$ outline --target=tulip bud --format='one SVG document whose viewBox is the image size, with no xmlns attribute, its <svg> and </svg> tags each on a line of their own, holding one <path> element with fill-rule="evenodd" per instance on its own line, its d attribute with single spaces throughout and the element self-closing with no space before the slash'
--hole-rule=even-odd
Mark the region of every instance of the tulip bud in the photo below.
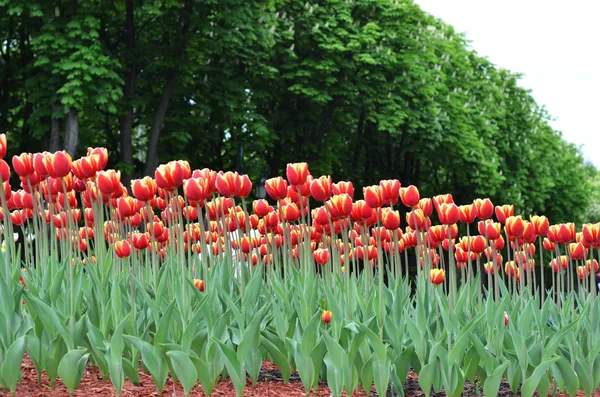
<svg viewBox="0 0 600 397">
<path fill-rule="evenodd" d="M 205 284 L 204 280 L 198 279 L 194 279 L 193 281 L 195 288 L 197 288 L 200 292 L 204 292 L 205 288 Z"/>
<path fill-rule="evenodd" d="M 443 283 L 445 276 L 445 271 L 442 269 L 440 269 L 435 268 L 430 270 L 430 280 L 433 284 L 438 285 L 442 283 Z"/>
<path fill-rule="evenodd" d="M 332 318 L 332 312 L 328 310 L 323 310 L 322 315 L 322 321 L 327 324 L 328 324 L 331 322 Z"/>
</svg>

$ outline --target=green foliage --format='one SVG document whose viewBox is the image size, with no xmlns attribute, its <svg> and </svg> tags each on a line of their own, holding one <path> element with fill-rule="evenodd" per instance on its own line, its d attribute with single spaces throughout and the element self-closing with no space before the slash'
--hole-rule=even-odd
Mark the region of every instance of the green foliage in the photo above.
<svg viewBox="0 0 600 397">
<path fill-rule="evenodd" d="M 548 125 L 550 117 L 525 88 L 519 87 L 519 75 L 500 69 L 471 49 L 465 37 L 407 0 L 362 0 L 313 3 L 302 0 L 238 1 L 135 1 L 130 25 L 127 19 L 127 2 L 118 2 L 102 7 L 86 0 L 33 3 L 21 0 L 1 0 L 0 5 L 0 36 L 2 40 L 0 70 L 0 131 L 12 132 L 13 151 L 37 151 L 47 148 L 52 117 L 61 122 L 69 108 L 78 109 L 81 127 L 80 152 L 87 146 L 103 145 L 113 153 L 124 152 L 120 136 L 123 116 L 132 113 L 132 164 L 116 155 L 111 165 L 135 176 L 143 171 L 151 128 L 156 121 L 161 97 L 170 76 L 175 76 L 158 143 L 158 162 L 179 158 L 190 161 L 194 168 L 236 169 L 256 179 L 281 173 L 288 162 L 309 161 L 313 175 L 330 174 L 336 179 L 352 179 L 359 188 L 386 178 L 399 178 L 403 184 L 418 184 L 424 196 L 450 191 L 460 203 L 487 195 L 497 204 L 514 203 L 522 213 L 544 213 L 553 221 L 598 221 L 598 204 L 597 171 L 583 163 L 581 153 Z M 131 44 L 126 39 L 130 28 L 133 32 Z"/>
</svg>

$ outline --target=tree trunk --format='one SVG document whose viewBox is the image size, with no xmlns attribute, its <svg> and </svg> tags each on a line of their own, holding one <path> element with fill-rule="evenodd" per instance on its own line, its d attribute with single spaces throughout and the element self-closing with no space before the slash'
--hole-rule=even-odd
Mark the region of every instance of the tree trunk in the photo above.
<svg viewBox="0 0 600 397">
<path fill-rule="evenodd" d="M 49 146 L 48 150 L 51 152 L 55 152 L 60 150 L 60 120 L 53 115 L 58 111 L 59 104 L 55 102 L 52 105 L 51 128 L 51 134 L 50 139 Z"/>
<path fill-rule="evenodd" d="M 160 134 L 164 126 L 164 119 L 179 70 L 175 68 L 169 68 L 167 71 L 165 83 L 164 83 L 161 96 L 155 114 L 150 133 L 146 159 L 146 166 L 144 172 L 145 175 L 153 175 L 158 164 L 157 151 L 158 142 Z M 180 11 L 179 20 L 179 29 L 173 43 L 176 49 L 174 58 L 179 60 L 183 57 L 190 28 L 190 17 L 193 13 L 191 1 L 186 1 Z"/>
<path fill-rule="evenodd" d="M 167 79 L 163 87 L 162 93 L 156 110 L 150 134 L 146 159 L 145 175 L 153 175 L 155 170 L 158 165 L 157 150 L 159 136 L 164 126 L 164 120 L 170 99 L 171 94 L 177 77 L 177 72 L 171 69 L 167 74 Z"/>
<path fill-rule="evenodd" d="M 127 165 L 127 170 L 123 173 L 122 178 L 123 184 L 129 189 L 129 183 L 133 169 L 133 154 L 132 133 L 134 113 L 133 112 L 133 105 L 132 101 L 136 91 L 136 81 L 137 75 L 135 59 L 135 36 L 134 13 L 134 0 L 126 0 L 126 7 L 125 34 L 125 40 L 128 51 L 128 69 L 126 75 L 126 82 L 124 96 L 123 100 L 127 109 L 126 113 L 120 117 L 119 123 L 120 125 L 120 159 L 123 164 Z"/>
<path fill-rule="evenodd" d="M 70 108 L 66 118 L 65 127 L 64 149 L 74 158 L 76 153 L 78 142 L 79 128 L 78 111 L 74 108 Z"/>
</svg>

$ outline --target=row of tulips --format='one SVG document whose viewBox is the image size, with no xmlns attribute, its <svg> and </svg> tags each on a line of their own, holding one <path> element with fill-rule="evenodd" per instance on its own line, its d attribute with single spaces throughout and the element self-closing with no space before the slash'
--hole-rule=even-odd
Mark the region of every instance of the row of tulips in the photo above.
<svg viewBox="0 0 600 397">
<path fill-rule="evenodd" d="M 503 377 L 524 396 L 547 393 L 551 384 L 572 395 L 580 389 L 590 396 L 600 384 L 600 330 L 595 277 L 600 256 L 600 224 L 582 225 L 580 233 L 573 224 L 551 225 L 543 215 L 524 220 L 511 205 L 494 206 L 489 199 L 479 199 L 468 205 L 456 206 L 450 194 L 422 199 L 416 186 L 402 187 L 398 180 L 386 180 L 363 190 L 363 199 L 356 199 L 352 182 L 333 183 L 330 177 L 312 178 L 306 163 L 288 164 L 285 177 L 270 178 L 264 186 L 274 205 L 265 200 L 245 201 L 253 190 L 249 177 L 235 173 L 193 169 L 183 160 L 158 166 L 154 176 L 132 181 L 129 191 L 121 184 L 119 172 L 105 169 L 109 159 L 106 149 L 96 147 L 74 162 L 65 152 L 24 154 L 12 158 L 12 167 L 0 160 L 2 219 L 7 236 L 17 227 L 36 237 L 17 242 L 8 238 L 0 262 L 0 384 L 15 392 L 25 351 L 40 374 L 45 371 L 53 387 L 58 376 L 73 394 L 87 364 L 91 362 L 120 395 L 126 377 L 138 384 L 140 370 L 150 372 L 160 393 L 169 374 L 182 385 L 187 395 L 193 387 L 202 387 L 208 395 L 225 375 L 230 377 L 240 396 L 248 379 L 257 382 L 263 360 L 274 361 L 286 382 L 296 370 L 308 394 L 325 380 L 334 396 L 374 386 L 381 396 L 389 389 L 401 396 L 409 368 L 413 368 L 426 395 L 443 388 L 448 395 L 459 396 L 467 379 L 478 383 L 487 397 L 496 394 Z M 18 176 L 21 188 L 13 191 L 9 181 L 13 172 Z M 6 155 L 6 136 L 0 136 L 0 158 Z M 543 279 L 549 272 L 552 283 Z"/>
</svg>

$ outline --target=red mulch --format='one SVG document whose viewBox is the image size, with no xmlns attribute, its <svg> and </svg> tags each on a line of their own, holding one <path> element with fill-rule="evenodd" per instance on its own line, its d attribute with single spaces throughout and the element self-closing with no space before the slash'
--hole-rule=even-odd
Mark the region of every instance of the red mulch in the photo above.
<svg viewBox="0 0 600 397">
<path fill-rule="evenodd" d="M 55 389 L 50 388 L 46 373 L 42 374 L 42 386 L 37 386 L 37 372 L 29 359 L 25 357 L 22 368 L 23 382 L 17 386 L 17 396 L 46 397 L 68 396 L 67 390 L 58 378 Z M 300 381 L 292 381 L 287 384 L 277 381 L 264 380 L 259 382 L 254 388 L 249 381 L 243 397 L 257 396 L 272 397 L 305 397 L 304 389 Z M 103 381 L 98 370 L 88 366 L 80 385 L 75 393 L 76 397 L 91 396 L 111 397 L 115 394 L 112 383 Z M 122 393 L 122 397 L 158 397 L 152 378 L 149 374 L 141 373 L 141 384 L 137 386 L 126 380 Z M 219 383 L 213 392 L 212 396 L 225 397 L 235 397 L 235 390 L 230 380 Z M 405 392 L 407 397 L 419 397 L 424 395 L 416 383 L 416 375 L 410 371 L 407 384 L 412 385 Z M 173 383 L 170 377 L 161 396 L 183 396 L 183 388 L 177 383 Z M 329 397 L 330 393 L 327 387 L 321 386 L 318 391 L 312 393 L 312 397 Z M 276 367 L 268 361 L 263 363 L 263 371 L 270 372 L 277 371 Z M 207 397 L 199 386 L 191 392 L 190 396 L 197 397 Z M 373 390 L 370 394 L 355 392 L 352 397 L 378 396 Z M 500 390 L 499 395 L 514 395 L 508 390 Z M 6 391 L 0 391 L 0 396 L 11 395 Z M 579 392 L 576 397 L 584 397 L 583 392 Z M 566 397 L 565 393 L 556 393 L 560 397 Z M 435 393 L 434 396 L 444 396 L 444 393 Z M 472 393 L 465 393 L 465 395 L 472 395 Z M 600 392 L 595 395 L 600 397 Z"/>
</svg>

